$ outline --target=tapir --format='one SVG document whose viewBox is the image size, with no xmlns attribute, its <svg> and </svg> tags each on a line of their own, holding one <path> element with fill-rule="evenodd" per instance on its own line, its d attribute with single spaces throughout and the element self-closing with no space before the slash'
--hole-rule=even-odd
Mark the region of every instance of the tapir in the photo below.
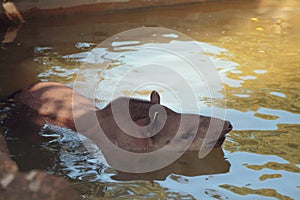
<svg viewBox="0 0 300 200">
<path fill-rule="evenodd" d="M 93 112 L 97 119 L 98 125 L 112 143 L 125 150 L 140 153 L 154 151 L 163 147 L 171 142 L 176 145 L 188 140 L 192 140 L 187 150 L 198 150 L 204 139 L 209 137 L 212 138 L 209 142 L 212 148 L 221 146 L 225 138 L 225 134 L 232 130 L 231 122 L 215 118 L 199 115 L 178 113 L 160 104 L 160 95 L 155 91 L 152 92 L 149 100 L 143 100 L 125 97 L 121 97 L 114 100 L 102 109 L 98 109 L 95 105 L 93 101 L 61 83 L 51 82 L 38 82 L 29 86 L 14 93 L 10 98 L 29 107 L 37 112 L 38 114 L 45 122 L 60 126 L 66 127 L 75 131 L 79 131 L 75 123 L 82 118 L 84 123 L 84 116 Z M 100 143 L 94 140 L 95 135 L 81 133 L 96 143 L 101 148 Z M 119 123 L 115 116 L 119 114 Z M 93 128 L 90 124 L 85 129 Z M 125 116 L 128 109 L 129 117 Z M 121 127 L 125 124 L 125 128 Z"/>
</svg>

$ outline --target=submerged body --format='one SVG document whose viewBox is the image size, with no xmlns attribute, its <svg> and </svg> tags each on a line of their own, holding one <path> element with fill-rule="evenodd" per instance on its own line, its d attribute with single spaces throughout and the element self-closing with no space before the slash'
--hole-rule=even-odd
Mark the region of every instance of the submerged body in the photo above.
<svg viewBox="0 0 300 200">
<path fill-rule="evenodd" d="M 232 128 L 230 122 L 214 118 L 198 115 L 176 113 L 170 109 L 160 104 L 160 97 L 158 93 L 153 91 L 150 97 L 150 101 L 141 100 L 124 97 L 119 98 L 113 101 L 101 110 L 96 107 L 92 101 L 68 87 L 62 84 L 53 82 L 39 82 L 15 93 L 12 97 L 16 101 L 26 105 L 34 110 L 47 122 L 56 125 L 63 126 L 82 133 L 93 141 L 101 148 L 100 144 L 96 139 L 96 133 L 86 134 L 76 128 L 75 122 L 80 120 L 84 122 L 85 116 L 93 112 L 97 118 L 98 123 L 109 140 L 122 149 L 134 152 L 148 152 L 157 150 L 172 142 L 179 145 L 189 140 L 191 140 L 188 150 L 198 150 L 204 139 L 211 138 L 210 147 L 220 147 L 225 139 L 225 134 L 229 132 Z M 86 129 L 94 128 L 87 126 Z"/>
</svg>

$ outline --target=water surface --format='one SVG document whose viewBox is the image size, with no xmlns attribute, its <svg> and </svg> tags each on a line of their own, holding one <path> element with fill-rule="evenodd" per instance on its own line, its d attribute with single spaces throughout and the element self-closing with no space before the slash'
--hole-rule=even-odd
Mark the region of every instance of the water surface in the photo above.
<svg viewBox="0 0 300 200">
<path fill-rule="evenodd" d="M 300 5 L 298 1 L 289 0 L 285 1 L 237 1 L 215 2 L 182 6 L 128 11 L 103 15 L 77 16 L 47 19 L 30 20 L 22 26 L 13 46 L 1 50 L 0 67 L 0 96 L 2 97 L 37 80 L 48 81 L 57 81 L 72 86 L 79 68 L 88 53 L 102 41 L 115 34 L 133 28 L 144 26 L 165 27 L 184 33 L 198 42 L 206 48 L 206 53 L 211 56 L 224 83 L 224 89 L 219 92 L 220 98 L 211 99 L 204 93 L 199 92 L 198 100 L 201 114 L 209 114 L 212 104 L 218 108 L 226 108 L 226 118 L 233 123 L 234 129 L 228 136 L 222 149 L 216 150 L 203 160 L 197 160 L 197 153 L 190 153 L 168 168 L 154 174 L 130 175 L 116 172 L 107 165 L 99 150 L 91 143 L 94 155 L 87 152 L 80 142 L 80 136 L 67 129 L 46 125 L 42 128 L 31 126 L 29 120 L 22 123 L 28 125 L 26 129 L 22 125 L 0 128 L 9 133 L 18 133 L 24 131 L 39 133 L 43 136 L 33 141 L 25 138 L 11 137 L 8 140 L 12 152 L 22 169 L 39 168 L 45 169 L 50 173 L 58 174 L 69 178 L 74 186 L 79 189 L 86 199 L 116 198 L 123 199 L 236 199 L 297 199 L 300 195 L 300 145 L 300 80 L 300 34 L 299 15 Z M 145 62 L 149 59 L 144 52 L 127 53 L 124 58 L 115 62 L 110 71 L 104 75 L 101 84 L 107 86 L 119 77 L 135 62 L 134 58 L 145 56 Z M 143 88 L 135 94 L 130 84 L 126 84 L 119 94 L 147 99 L 151 88 Z M 99 87 L 98 103 L 101 108 L 109 101 L 109 87 Z M 178 105 L 171 95 L 160 88 L 164 104 L 176 110 Z M 161 38 L 161 44 L 167 44 L 171 41 L 183 42 L 172 33 Z M 144 40 L 136 41 L 128 40 L 111 46 L 126 45 L 148 45 Z M 87 78 L 99 72 L 99 68 L 92 65 L 86 71 Z M 1 109 L 1 119 L 10 115 L 8 109 Z M 28 159 L 32 160 L 30 166 L 26 165 Z M 157 55 L 151 53 L 154 60 Z M 2 36 L 6 30 L 1 30 Z"/>
</svg>

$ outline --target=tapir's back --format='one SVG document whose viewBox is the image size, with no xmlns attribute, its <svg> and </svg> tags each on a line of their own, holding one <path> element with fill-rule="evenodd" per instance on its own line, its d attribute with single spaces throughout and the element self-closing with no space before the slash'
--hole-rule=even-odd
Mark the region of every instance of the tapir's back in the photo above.
<svg viewBox="0 0 300 200">
<path fill-rule="evenodd" d="M 18 102 L 22 103 L 37 111 L 46 121 L 54 124 L 67 127 L 75 130 L 75 127 L 73 119 L 72 107 L 73 102 L 72 97 L 76 98 L 73 108 L 76 109 L 76 112 L 83 114 L 88 110 L 96 110 L 92 101 L 91 101 L 82 95 L 78 93 L 73 91 L 70 87 L 68 87 L 63 84 L 52 82 L 39 82 L 34 84 L 24 89 L 19 91 L 15 94 L 13 98 Z"/>
</svg>

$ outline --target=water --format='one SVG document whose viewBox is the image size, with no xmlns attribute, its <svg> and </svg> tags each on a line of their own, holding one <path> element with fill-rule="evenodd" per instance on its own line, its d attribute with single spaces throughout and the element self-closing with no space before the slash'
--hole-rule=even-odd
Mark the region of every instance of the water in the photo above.
<svg viewBox="0 0 300 200">
<path fill-rule="evenodd" d="M 153 174 L 135 175 L 122 174 L 111 169 L 104 161 L 100 150 L 91 144 L 94 154 L 89 155 L 80 143 L 80 136 L 68 130 L 48 125 L 41 129 L 29 125 L 28 121 L 22 122 L 28 125 L 26 131 L 40 133 L 43 137 L 36 140 L 22 139 L 12 137 L 8 140 L 13 154 L 25 171 L 31 168 L 44 168 L 50 173 L 59 174 L 69 178 L 74 186 L 79 189 L 86 199 L 116 198 L 123 199 L 213 199 L 298 199 L 300 195 L 300 145 L 300 99 L 299 95 L 300 65 L 300 34 L 299 17 L 300 2 L 291 0 L 285 1 L 237 1 L 215 2 L 167 8 L 128 11 L 103 15 L 95 13 L 85 17 L 77 16 L 47 19 L 38 19 L 29 21 L 20 28 L 14 46 L 1 51 L 0 66 L 0 96 L 4 96 L 37 80 L 48 81 L 57 81 L 72 86 L 83 60 L 97 44 L 117 33 L 133 28 L 144 26 L 166 27 L 184 33 L 206 47 L 206 53 L 211 56 L 216 65 L 224 84 L 225 89 L 218 92 L 220 98 L 208 99 L 201 89 L 197 96 L 201 114 L 210 114 L 212 104 L 221 109 L 226 107 L 226 118 L 233 123 L 234 129 L 228 136 L 222 150 L 215 150 L 204 160 L 197 160 L 197 153 L 190 153 L 167 169 Z M 115 63 L 105 75 L 101 84 L 108 86 L 116 80 L 134 61 L 143 62 L 143 59 L 131 60 L 136 57 L 145 57 L 144 63 L 148 58 L 143 51 L 133 54 L 126 54 L 124 58 Z M 151 89 L 146 87 L 135 93 L 128 81 L 118 94 L 142 98 L 147 98 Z M 157 88 L 162 96 L 164 104 L 176 110 L 179 104 L 166 89 Z M 97 102 L 100 107 L 105 105 L 110 99 L 109 87 L 99 87 Z M 150 44 L 142 39 L 138 41 L 130 40 L 112 44 L 116 46 L 122 45 L 133 46 Z M 161 38 L 160 42 L 165 45 L 168 40 L 183 42 L 173 32 Z M 86 79 L 99 72 L 99 68 L 91 64 L 84 73 Z M 9 132 L 21 132 L 25 129 L 19 125 L 5 129 Z M 24 166 L 29 155 L 31 160 L 37 160 L 29 166 Z M 4 110 L 1 115 L 5 117 L 8 111 Z M 40 164 L 41 157 L 47 158 Z"/>
</svg>

